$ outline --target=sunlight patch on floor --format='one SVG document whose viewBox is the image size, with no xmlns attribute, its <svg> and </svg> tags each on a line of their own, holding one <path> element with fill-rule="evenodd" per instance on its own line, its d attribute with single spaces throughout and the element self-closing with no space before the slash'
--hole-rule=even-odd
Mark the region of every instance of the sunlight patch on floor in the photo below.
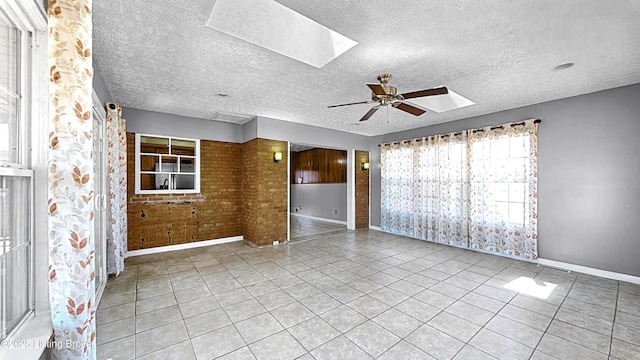
<svg viewBox="0 0 640 360">
<path fill-rule="evenodd" d="M 542 299 L 547 299 L 553 291 L 558 285 L 551 283 L 543 281 L 537 281 L 534 279 L 527 277 L 520 277 L 502 286 L 505 287 L 504 288 L 528 295 L 536 297 Z"/>
</svg>

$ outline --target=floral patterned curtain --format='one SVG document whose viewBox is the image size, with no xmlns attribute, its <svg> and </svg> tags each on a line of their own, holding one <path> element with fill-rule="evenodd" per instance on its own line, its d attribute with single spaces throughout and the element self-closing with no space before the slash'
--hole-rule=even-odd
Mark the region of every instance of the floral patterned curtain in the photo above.
<svg viewBox="0 0 640 360">
<path fill-rule="evenodd" d="M 522 125 L 506 124 L 500 127 L 487 127 L 479 131 L 469 131 L 470 173 L 470 220 L 471 224 L 470 244 L 472 248 L 531 259 L 537 259 L 537 158 L 538 154 L 537 137 L 538 124 L 531 120 L 527 120 Z"/>
<path fill-rule="evenodd" d="M 126 136 L 126 124 L 122 116 L 122 107 L 109 103 L 107 107 L 106 137 L 107 141 L 107 191 L 109 204 L 108 209 L 107 250 L 107 273 L 117 275 L 124 270 L 124 260 L 127 249 L 127 159 Z"/>
<path fill-rule="evenodd" d="M 464 247 L 468 246 L 468 218 L 467 214 L 468 202 L 468 182 L 467 171 L 466 132 L 459 134 L 438 135 L 413 141 L 414 149 L 414 209 L 415 238 Z"/>
<path fill-rule="evenodd" d="M 410 236 L 414 236 L 414 232 L 413 215 L 411 211 L 413 207 L 413 145 L 407 142 L 386 144 L 381 147 L 382 182 L 381 191 L 381 206 L 383 210 L 381 216 L 381 228 L 386 231 L 402 235 Z"/>
<path fill-rule="evenodd" d="M 90 0 L 48 0 L 48 52 L 50 80 L 48 172 L 49 182 L 48 196 L 49 258 L 49 292 L 51 312 L 55 341 L 64 346 L 53 348 L 53 357 L 64 359 L 94 359 L 96 354 L 94 261 L 95 247 L 93 228 L 93 190 L 92 127 L 92 21 Z"/>
<path fill-rule="evenodd" d="M 435 136 L 381 146 L 381 228 L 386 231 L 435 242 L 532 259 L 537 259 L 537 123 L 532 119 L 521 123 Z"/>
</svg>

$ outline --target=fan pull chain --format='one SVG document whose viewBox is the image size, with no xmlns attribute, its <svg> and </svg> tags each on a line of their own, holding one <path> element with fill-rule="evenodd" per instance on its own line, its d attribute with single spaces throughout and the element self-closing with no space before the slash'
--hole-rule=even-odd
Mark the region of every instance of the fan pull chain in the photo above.
<svg viewBox="0 0 640 360">
<path fill-rule="evenodd" d="M 389 116 L 388 118 L 389 110 L 389 106 L 386 106 L 386 111 L 387 125 L 389 124 Z"/>
</svg>

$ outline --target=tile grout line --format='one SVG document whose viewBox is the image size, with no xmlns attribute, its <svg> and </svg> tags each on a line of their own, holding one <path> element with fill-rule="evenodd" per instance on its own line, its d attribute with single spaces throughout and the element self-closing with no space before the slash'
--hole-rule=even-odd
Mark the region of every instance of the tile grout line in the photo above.
<svg viewBox="0 0 640 360">
<path fill-rule="evenodd" d="M 187 334 L 189 338 L 188 340 L 195 359 L 196 358 L 197 360 L 197 355 L 192 340 L 191 336 L 189 334 L 188 327 L 187 330 Z M 200 270 L 196 266 L 196 270 L 200 277 L 211 294 L 211 296 L 215 298 L 204 278 Z M 178 308 L 181 314 L 182 319 L 185 324 L 185 329 L 186 327 L 186 322 L 184 317 L 184 313 L 183 315 L 181 310 L 178 302 Z M 176 297 L 176 301 L 177 303 L 177 299 Z M 193 301 L 197 301 L 197 298 L 196 300 Z M 216 302 L 217 304 L 217 299 Z"/>
<path fill-rule="evenodd" d="M 618 280 L 617 285 L 617 287 L 615 303 L 614 308 L 614 313 L 611 332 L 609 342 L 609 351 L 608 356 L 611 356 L 611 353 L 613 344 L 614 336 L 614 332 L 616 324 L 617 311 L 618 303 L 620 288 L 620 283 Z"/>
<path fill-rule="evenodd" d="M 505 303 L 498 311 L 494 313 L 492 317 L 483 325 L 481 327 L 465 344 L 462 348 L 457 351 L 454 357 L 458 355 L 462 350 L 467 345 L 492 357 L 495 358 L 493 355 L 489 354 L 482 350 L 477 348 L 470 343 L 477 335 L 481 331 L 485 328 L 488 323 L 499 314 L 500 311 L 506 307 L 515 296 L 509 301 Z M 485 283 L 496 277 L 494 276 L 487 280 L 480 285 L 492 286 Z M 462 299 L 458 299 L 458 300 L 443 310 L 443 312 L 448 308 Z M 468 304 L 468 305 L 476 307 L 472 304 Z M 456 316 L 454 313 L 450 315 Z M 487 331 L 491 331 L 490 329 L 486 329 Z M 485 295 L 479 294 L 483 296 Z M 501 334 L 497 334 L 501 336 Z M 498 299 L 493 299 L 496 300 Z"/>
<path fill-rule="evenodd" d="M 535 351 L 539 349 L 538 348 L 544 337 L 547 334 L 550 327 L 554 320 L 555 320 L 558 313 L 562 307 L 573 287 L 577 279 L 578 275 L 576 275 L 576 276 L 573 280 L 569 289 L 561 302 L 551 318 L 551 320 L 547 326 L 536 346 L 530 358 L 535 354 Z M 555 358 L 557 358 L 556 357 L 541 350 L 539 350 L 539 351 Z M 580 344 L 575 344 L 578 345 Z"/>
<path fill-rule="evenodd" d="M 432 319 L 444 312 L 448 308 L 459 301 L 462 297 L 458 299 L 457 299 L 451 304 L 442 309 L 438 309 L 441 311 L 439 311 L 433 316 L 428 320 L 424 322 L 418 319 L 415 319 L 422 323 L 422 325 L 418 327 L 405 336 L 401 341 L 406 341 L 411 344 L 410 342 L 405 339 L 410 336 L 423 326 L 428 325 L 426 326 L 434 327 L 428 324 L 428 322 Z M 438 282 L 427 288 L 424 290 L 428 289 L 437 293 L 443 296 L 449 297 L 448 295 L 444 294 L 441 293 L 436 290 L 431 290 L 431 287 L 443 282 L 448 279 L 454 276 L 460 272 L 462 271 L 463 270 L 459 271 L 454 274 L 446 274 L 451 275 L 441 280 L 433 279 L 438 281 Z M 448 260 L 444 260 L 446 261 L 440 262 L 431 266 L 424 270 L 425 272 L 427 269 L 431 269 L 434 266 L 436 266 L 443 263 L 447 261 Z M 454 354 L 454 358 L 464 347 L 464 344 L 463 347 Z M 459 340 L 453 336 L 445 332 L 442 332 L 453 338 Z M 465 296 L 469 293 L 471 292 L 467 290 L 467 294 L 465 294 Z M 426 305 L 433 306 L 435 309 L 435 306 L 428 304 Z M 440 331 L 439 329 L 433 328 L 438 331 Z M 405 313 L 407 315 L 412 317 L 414 317 L 410 315 Z M 415 300 L 420 301 L 419 299 L 415 299 Z M 426 352 L 428 355 L 431 355 Z M 416 346 L 414 345 L 412 344 L 412 346 Z M 487 279 L 485 282 L 488 281 Z M 413 298 L 413 295 L 412 297 L 409 298 Z M 451 285 L 454 286 L 456 285 Z M 462 289 L 465 290 L 467 289 Z M 396 307 L 391 307 L 394 308 Z"/>
<path fill-rule="evenodd" d="M 584 330 L 590 331 L 602 336 L 606 336 L 606 335 L 588 328 L 570 323 L 569 322 L 557 319 L 555 317 L 560 309 L 562 304 L 564 304 L 564 300 L 568 299 L 584 303 L 588 305 L 600 307 L 607 308 L 593 303 L 571 298 L 569 298 L 569 294 L 573 288 L 573 284 L 577 283 L 579 275 L 578 275 L 575 280 L 560 306 L 551 321 L 555 320 Z M 609 349 L 609 354 L 606 354 L 594 349 L 587 347 L 572 340 L 551 334 L 550 335 L 558 337 L 566 341 L 574 344 L 580 347 L 593 351 L 600 353 L 609 357 L 610 355 L 610 351 Z M 609 336 L 610 344 L 610 348 L 613 338 L 613 330 L 614 322 L 612 320 L 612 325 L 611 336 Z M 616 315 L 617 310 L 614 310 L 614 321 Z M 616 302 L 615 309 L 617 309 L 617 300 Z M 601 287 L 605 289 L 614 290 L 603 287 Z M 618 296 L 616 292 L 616 300 Z M 567 309 L 573 311 L 577 310 Z"/>
</svg>

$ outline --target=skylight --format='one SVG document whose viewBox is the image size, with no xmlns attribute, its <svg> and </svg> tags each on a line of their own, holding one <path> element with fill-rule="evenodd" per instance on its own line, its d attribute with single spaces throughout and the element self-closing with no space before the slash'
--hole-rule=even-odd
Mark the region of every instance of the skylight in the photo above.
<svg viewBox="0 0 640 360">
<path fill-rule="evenodd" d="M 357 44 L 358 43 L 296 12 L 272 0 L 217 0 L 206 25 L 211 28 L 318 68 L 322 67 Z"/>
<path fill-rule="evenodd" d="M 433 111 L 439 113 L 468 106 L 476 104 L 474 102 L 454 92 L 449 89 L 448 94 L 426 97 L 411 99 L 408 102 L 415 104 L 422 108 L 428 109 Z"/>
</svg>

